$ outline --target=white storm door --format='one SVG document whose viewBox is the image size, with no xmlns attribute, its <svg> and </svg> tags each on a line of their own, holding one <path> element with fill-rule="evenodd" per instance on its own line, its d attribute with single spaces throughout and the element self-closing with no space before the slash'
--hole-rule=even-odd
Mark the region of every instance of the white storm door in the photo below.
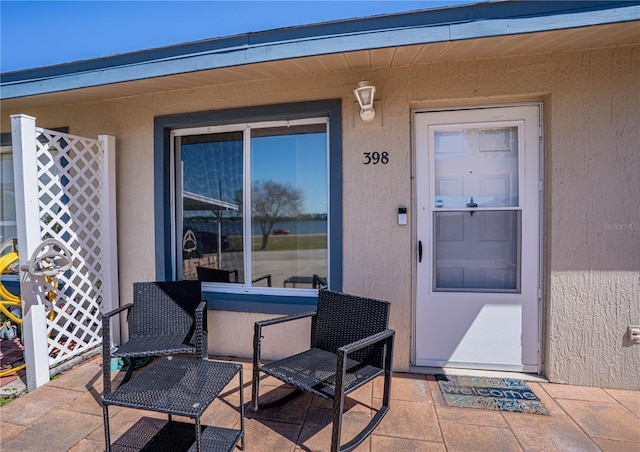
<svg viewBox="0 0 640 452">
<path fill-rule="evenodd" d="M 414 120 L 415 131 L 418 262 L 417 266 L 415 362 L 419 366 L 471 368 L 475 369 L 537 372 L 539 359 L 540 238 L 541 161 L 540 152 L 540 105 L 518 106 L 435 112 L 416 112 Z"/>
</svg>

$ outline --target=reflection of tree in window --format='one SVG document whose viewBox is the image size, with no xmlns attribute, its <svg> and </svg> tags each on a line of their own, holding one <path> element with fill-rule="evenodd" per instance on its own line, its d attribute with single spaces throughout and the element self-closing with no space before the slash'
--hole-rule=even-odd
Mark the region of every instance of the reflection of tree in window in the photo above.
<svg viewBox="0 0 640 452">
<path fill-rule="evenodd" d="M 260 249 L 263 250 L 267 248 L 268 239 L 274 225 L 279 221 L 287 217 L 296 217 L 301 209 L 303 197 L 302 191 L 289 184 L 284 184 L 270 180 L 254 182 L 252 188 L 252 220 L 260 225 L 262 236 L 262 243 Z"/>
</svg>

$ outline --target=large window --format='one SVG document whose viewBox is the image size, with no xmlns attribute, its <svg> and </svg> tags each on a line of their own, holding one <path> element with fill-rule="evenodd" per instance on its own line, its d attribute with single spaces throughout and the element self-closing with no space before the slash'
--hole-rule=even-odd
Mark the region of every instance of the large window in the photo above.
<svg viewBox="0 0 640 452">
<path fill-rule="evenodd" d="M 329 276 L 329 169 L 328 122 L 325 117 L 298 120 L 258 122 L 248 124 L 180 129 L 172 131 L 175 178 L 175 225 L 177 242 L 176 267 L 179 278 L 200 280 L 226 290 L 260 288 L 268 292 L 277 289 L 316 289 L 327 284 Z"/>
<path fill-rule="evenodd" d="M 203 281 L 203 299 L 207 299 L 209 309 L 278 313 L 282 314 L 306 311 L 315 303 L 318 288 L 325 285 L 333 290 L 342 291 L 342 107 L 340 99 L 315 101 L 185 113 L 155 117 L 154 123 L 154 146 L 156 279 L 199 279 Z"/>
</svg>

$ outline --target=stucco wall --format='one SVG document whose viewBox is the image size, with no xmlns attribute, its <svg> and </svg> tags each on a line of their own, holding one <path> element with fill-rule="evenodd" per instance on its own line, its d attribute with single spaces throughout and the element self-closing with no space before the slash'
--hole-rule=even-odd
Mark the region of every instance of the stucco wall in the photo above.
<svg viewBox="0 0 640 452">
<path fill-rule="evenodd" d="M 132 282 L 154 279 L 154 250 L 153 175 L 153 118 L 160 115 L 297 101 L 343 98 L 344 247 L 343 256 L 344 291 L 389 300 L 393 303 L 391 327 L 397 330 L 395 365 L 397 370 L 407 370 L 410 364 L 413 299 L 412 174 L 411 109 L 537 100 L 545 102 L 545 217 L 544 372 L 550 381 L 640 390 L 640 346 L 624 342 L 627 325 L 640 323 L 640 46 L 555 54 L 441 63 L 386 70 L 371 70 L 228 85 L 117 99 L 110 101 L 19 112 L 35 116 L 40 127 L 69 126 L 70 133 L 88 136 L 108 134 L 117 136 L 119 259 L 122 303 L 130 299 Z M 250 357 L 253 321 L 264 316 L 255 314 L 210 312 L 210 353 Z M 366 127 L 357 119 L 352 90 L 362 78 L 376 84 L 380 121 Z M 390 153 L 388 165 L 362 165 L 362 152 L 378 150 Z M 279 331 L 288 344 L 304 342 L 303 327 Z M 409 207 L 409 226 L 397 226 L 397 207 Z M 8 115 L 15 112 L 2 112 L 2 129 L 8 130 Z M 265 352 L 277 357 L 287 351 L 271 349 Z M 237 331 L 245 331 L 247 340 L 240 340 Z"/>
</svg>

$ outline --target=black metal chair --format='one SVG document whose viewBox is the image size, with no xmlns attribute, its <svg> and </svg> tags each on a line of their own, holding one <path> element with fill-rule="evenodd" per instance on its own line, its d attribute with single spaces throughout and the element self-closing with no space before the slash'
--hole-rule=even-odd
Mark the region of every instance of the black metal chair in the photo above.
<svg viewBox="0 0 640 452">
<path fill-rule="evenodd" d="M 280 405 L 292 399 L 303 390 L 333 403 L 333 427 L 331 451 L 349 451 L 356 447 L 374 430 L 389 409 L 394 331 L 388 328 L 390 306 L 389 302 L 324 290 L 319 290 L 317 311 L 255 322 L 254 337 L 252 403 L 254 410 Z M 261 344 L 263 340 L 263 327 L 306 317 L 312 317 L 311 338 L 311 348 L 299 354 L 269 363 L 261 363 Z M 341 446 L 340 439 L 345 396 L 380 375 L 384 375 L 384 385 L 382 405 L 370 422 L 354 439 Z M 259 404 L 260 371 L 295 387 L 295 391 L 280 399 L 268 404 Z"/>
<path fill-rule="evenodd" d="M 134 366 L 134 359 L 183 353 L 193 354 L 202 359 L 207 359 L 207 315 L 206 302 L 202 301 L 201 292 L 201 283 L 197 281 L 171 281 L 167 282 L 138 282 L 133 284 L 133 302 L 122 306 L 102 316 L 103 346 L 103 379 L 105 395 L 111 393 L 111 358 L 121 358 L 129 361 L 123 383 L 130 379 Z M 109 342 L 111 317 L 124 311 L 127 311 L 129 339 L 113 351 Z"/>
</svg>

